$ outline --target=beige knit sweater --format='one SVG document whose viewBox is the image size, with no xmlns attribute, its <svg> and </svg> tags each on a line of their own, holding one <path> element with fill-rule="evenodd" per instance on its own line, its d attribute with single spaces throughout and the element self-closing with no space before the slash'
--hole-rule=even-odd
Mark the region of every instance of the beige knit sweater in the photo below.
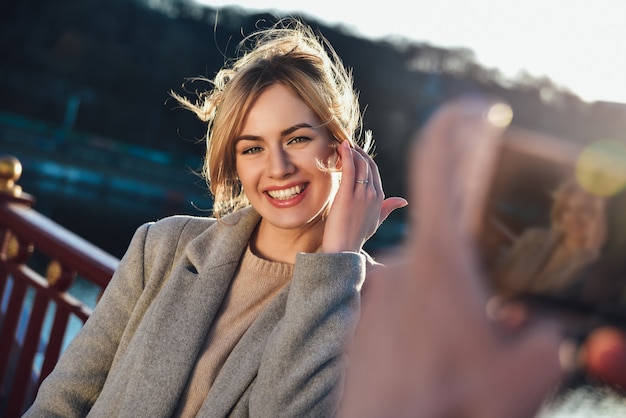
<svg viewBox="0 0 626 418">
<path fill-rule="evenodd" d="M 208 393 L 213 382 L 230 353 L 241 337 L 266 305 L 289 281 L 293 275 L 293 264 L 273 262 L 261 258 L 253 254 L 248 246 L 217 315 L 216 319 L 208 333 L 206 340 L 185 388 L 176 412 L 175 416 L 186 418 L 195 417 Z"/>
</svg>

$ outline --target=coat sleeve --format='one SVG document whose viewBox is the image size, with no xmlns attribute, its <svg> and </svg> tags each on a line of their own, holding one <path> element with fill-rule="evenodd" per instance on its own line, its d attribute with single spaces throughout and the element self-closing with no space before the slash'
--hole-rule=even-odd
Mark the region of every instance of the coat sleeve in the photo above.
<svg viewBox="0 0 626 418">
<path fill-rule="evenodd" d="M 263 355 L 254 387 L 250 396 L 249 413 L 251 417 L 277 417 L 281 416 L 296 417 L 331 417 L 337 415 L 343 382 L 346 344 L 354 332 L 360 313 L 360 291 L 365 275 L 365 255 L 354 253 L 320 254 L 301 254 L 297 255 L 294 274 L 287 299 L 284 316 L 271 334 Z"/>
<path fill-rule="evenodd" d="M 137 229 L 126 252 L 94 311 L 81 330 L 74 338 L 62 355 L 52 373 L 42 382 L 34 403 L 25 413 L 24 417 L 81 417 L 87 414 L 100 392 L 113 362 L 126 326 L 136 303 L 142 292 L 144 272 L 144 247 L 149 224 L 146 224 Z"/>
</svg>

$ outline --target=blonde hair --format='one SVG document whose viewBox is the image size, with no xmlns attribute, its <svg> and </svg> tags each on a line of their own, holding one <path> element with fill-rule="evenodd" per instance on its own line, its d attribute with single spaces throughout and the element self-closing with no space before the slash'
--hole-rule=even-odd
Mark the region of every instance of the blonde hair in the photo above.
<svg viewBox="0 0 626 418">
<path fill-rule="evenodd" d="M 213 196 L 213 215 L 219 217 L 250 204 L 237 179 L 234 140 L 240 134 L 245 116 L 255 101 L 268 86 L 279 83 L 289 89 L 301 99 L 323 123 L 331 139 L 337 142 L 348 141 L 353 145 L 358 144 L 369 152 L 373 141 L 370 132 L 362 132 L 362 117 L 351 73 L 345 68 L 337 54 L 325 38 L 316 35 L 310 27 L 296 19 L 286 19 L 278 22 L 268 29 L 260 30 L 244 38 L 237 48 L 240 56 L 219 71 L 211 82 L 213 89 L 198 94 L 197 100 L 193 102 L 179 95 L 172 93 L 179 102 L 208 124 L 206 139 L 206 152 L 202 173 Z"/>
</svg>

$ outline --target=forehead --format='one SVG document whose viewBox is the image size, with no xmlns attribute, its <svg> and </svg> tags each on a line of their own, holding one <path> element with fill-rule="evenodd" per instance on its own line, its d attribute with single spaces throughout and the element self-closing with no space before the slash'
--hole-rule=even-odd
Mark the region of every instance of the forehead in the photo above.
<svg viewBox="0 0 626 418">
<path fill-rule="evenodd" d="M 277 128 L 282 126 L 283 129 L 297 124 L 306 123 L 312 126 L 318 126 L 321 124 L 319 119 L 309 106 L 289 88 L 281 84 L 274 84 L 265 88 L 247 110 L 243 123 L 243 133 L 245 134 L 252 130 L 257 130 L 272 127 Z"/>
</svg>

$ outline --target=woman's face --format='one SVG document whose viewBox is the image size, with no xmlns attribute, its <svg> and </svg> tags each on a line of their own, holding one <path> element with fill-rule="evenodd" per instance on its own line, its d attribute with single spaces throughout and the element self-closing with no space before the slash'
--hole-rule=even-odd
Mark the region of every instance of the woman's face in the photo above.
<svg viewBox="0 0 626 418">
<path fill-rule="evenodd" d="M 275 84 L 265 89 L 252 106 L 245 118 L 241 135 L 235 139 L 236 167 L 238 176 L 248 200 L 266 222 L 283 229 L 293 229 L 304 228 L 310 223 L 320 218 L 331 201 L 333 194 L 333 175 L 319 169 L 316 160 L 325 164 L 336 155 L 336 150 L 324 127 L 309 107 L 282 84 Z"/>
<path fill-rule="evenodd" d="M 596 204 L 592 198 L 583 192 L 578 192 L 566 197 L 559 217 L 561 227 L 568 237 L 581 241 L 585 240 L 593 225 L 592 224 L 597 221 L 600 214 Z"/>
</svg>

